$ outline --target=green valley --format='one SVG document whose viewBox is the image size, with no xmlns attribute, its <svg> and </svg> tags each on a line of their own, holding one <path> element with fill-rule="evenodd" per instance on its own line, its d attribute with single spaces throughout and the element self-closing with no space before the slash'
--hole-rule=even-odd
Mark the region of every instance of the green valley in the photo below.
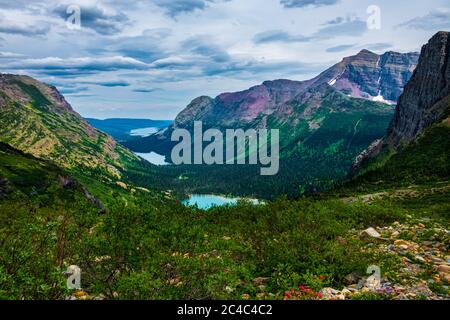
<svg viewBox="0 0 450 320">
<path fill-rule="evenodd" d="M 138 157 L 107 134 L 95 129 L 73 110 L 56 88 L 28 77 L 0 74 L 0 296 L 2 300 L 336 300 L 450 300 L 450 165 L 449 152 L 450 36 L 448 32 L 439 32 L 424 46 L 416 69 L 407 83 L 396 107 L 373 100 L 379 86 L 391 97 L 400 90 L 391 83 L 403 85 L 404 78 L 398 76 L 398 69 L 408 78 L 415 55 L 385 54 L 383 65 L 378 55 L 365 50 L 309 82 L 274 81 L 236 94 L 224 94 L 215 99 L 203 97 L 196 100 L 180 115 L 172 126 L 149 139 L 130 141 L 137 144 L 163 138 L 177 125 L 189 123 L 200 115 L 209 121 L 223 120 L 227 125 L 247 119 L 244 128 L 279 127 L 281 134 L 282 161 L 280 175 L 260 178 L 257 166 L 231 166 L 225 172 L 221 166 L 155 166 Z M 269 200 L 259 203 L 242 200 L 233 205 L 219 206 L 206 210 L 184 205 L 181 200 L 194 193 L 255 196 Z M 66 280 L 73 270 L 80 270 L 80 287 L 71 289 Z M 363 78 L 366 91 L 356 90 L 355 73 Z M 321 79 L 330 80 L 328 75 L 343 78 L 309 87 Z M 357 91 L 358 97 L 348 96 L 349 90 Z M 400 60 L 393 68 L 389 59 Z M 373 77 L 380 72 L 386 79 Z M 265 112 L 254 112 L 263 105 Z M 222 113 L 208 112 L 216 108 Z"/>
</svg>

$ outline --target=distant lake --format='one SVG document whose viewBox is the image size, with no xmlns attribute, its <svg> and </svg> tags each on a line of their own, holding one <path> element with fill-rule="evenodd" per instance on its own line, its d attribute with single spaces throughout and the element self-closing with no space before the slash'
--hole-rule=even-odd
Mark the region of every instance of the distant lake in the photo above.
<svg viewBox="0 0 450 320">
<path fill-rule="evenodd" d="M 151 127 L 147 128 L 143 128 L 131 130 L 130 133 L 131 136 L 148 137 L 153 134 L 159 131 L 159 128 L 154 127 Z"/>
<path fill-rule="evenodd" d="M 214 195 L 203 195 L 195 194 L 191 195 L 189 199 L 183 201 L 182 203 L 187 206 L 193 206 L 197 205 L 199 209 L 207 210 L 215 206 L 236 205 L 239 200 L 244 200 L 241 198 L 230 198 L 222 196 Z M 255 199 L 245 199 L 256 205 L 260 203 L 260 201 Z"/>
<path fill-rule="evenodd" d="M 170 164 L 165 161 L 165 156 L 158 154 L 154 152 L 150 152 L 152 153 L 134 153 L 138 156 L 155 165 L 161 166 L 170 165 Z"/>
</svg>

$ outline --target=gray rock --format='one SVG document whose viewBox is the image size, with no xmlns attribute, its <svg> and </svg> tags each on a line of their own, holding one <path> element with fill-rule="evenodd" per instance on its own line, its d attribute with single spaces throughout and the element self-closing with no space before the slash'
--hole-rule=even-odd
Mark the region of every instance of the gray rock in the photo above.
<svg viewBox="0 0 450 320">
<path fill-rule="evenodd" d="M 426 263 L 426 261 L 422 256 L 418 255 L 416 255 L 415 258 L 416 260 L 421 262 L 422 263 Z"/>
<path fill-rule="evenodd" d="M 450 33 L 446 32 L 439 32 L 423 47 L 417 68 L 399 100 L 397 111 L 389 131 L 386 141 L 389 145 L 397 149 L 401 146 L 410 142 L 420 135 L 424 129 L 428 127 L 436 121 L 443 117 L 448 107 L 446 103 L 438 103 L 450 94 Z"/>
<path fill-rule="evenodd" d="M 358 283 L 358 282 L 360 278 L 358 274 L 356 273 L 352 273 L 348 275 L 344 278 L 344 284 L 346 285 L 350 285 Z"/>
<path fill-rule="evenodd" d="M 444 119 L 448 112 L 450 101 L 450 32 L 440 32 L 433 36 L 430 40 L 422 49 L 417 67 L 399 99 L 395 115 L 388 132 L 387 136 L 383 140 L 364 152 L 355 162 L 351 171 L 351 175 L 355 175 L 364 164 L 377 156 L 384 150 L 392 149 L 397 151 L 416 139 L 423 131 L 437 121 Z"/>
<path fill-rule="evenodd" d="M 361 232 L 361 237 L 368 237 L 366 236 L 373 238 L 381 238 L 381 235 L 373 228 L 369 228 Z"/>
</svg>

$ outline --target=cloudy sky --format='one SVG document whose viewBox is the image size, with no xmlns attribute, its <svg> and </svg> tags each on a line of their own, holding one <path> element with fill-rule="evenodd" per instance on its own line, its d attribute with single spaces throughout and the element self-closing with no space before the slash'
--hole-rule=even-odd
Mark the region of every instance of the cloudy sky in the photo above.
<svg viewBox="0 0 450 320">
<path fill-rule="evenodd" d="M 101 118 L 122 117 L 172 119 L 194 98 L 201 95 L 215 96 L 222 92 L 242 90 L 267 80 L 283 78 L 298 80 L 311 78 L 346 56 L 355 54 L 364 48 L 380 53 L 391 50 L 403 52 L 416 51 L 438 30 L 450 30 L 450 5 L 448 0 L 218 0 L 82 0 L 58 1 L 0 0 L 0 72 L 29 75 L 58 87 L 75 109 L 84 116 Z M 375 15 L 368 8 L 374 5 L 380 8 L 380 28 L 373 24 Z M 80 9 L 80 29 L 77 25 L 77 5 Z"/>
</svg>

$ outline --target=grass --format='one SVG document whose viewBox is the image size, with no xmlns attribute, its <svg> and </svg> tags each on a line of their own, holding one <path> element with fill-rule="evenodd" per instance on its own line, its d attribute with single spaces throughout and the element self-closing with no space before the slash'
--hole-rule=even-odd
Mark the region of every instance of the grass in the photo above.
<svg viewBox="0 0 450 320">
<path fill-rule="evenodd" d="M 395 279 L 402 265 L 398 257 L 373 250 L 357 236 L 358 232 L 369 227 L 386 226 L 396 221 L 402 222 L 426 218 L 448 229 L 449 225 L 450 200 L 448 151 L 450 142 L 448 125 L 439 124 L 429 129 L 422 137 L 403 152 L 392 156 L 382 167 L 368 172 L 338 190 L 322 195 L 292 199 L 282 198 L 260 206 L 241 203 L 233 207 L 220 207 L 205 211 L 186 207 L 172 199 L 164 199 L 160 193 L 125 190 L 117 186 L 100 171 L 64 171 L 53 164 L 22 153 L 4 144 L 0 144 L 0 275 L 0 299 L 63 299 L 69 295 L 61 272 L 70 265 L 78 265 L 82 271 L 82 288 L 92 295 L 102 295 L 110 299 L 238 299 L 247 294 L 252 298 L 283 299 L 285 291 L 305 285 L 317 291 L 326 286 L 343 288 L 345 276 L 354 273 L 365 275 L 368 266 L 379 265 L 388 279 Z M 133 165 L 131 158 L 127 175 L 154 185 L 166 177 L 145 175 L 146 168 Z M 86 196 L 84 187 L 108 208 L 105 214 Z M 355 297 L 362 300 L 386 299 L 390 297 L 363 294 Z M 74 179 L 72 186 L 63 186 L 60 177 Z M 440 241 L 449 246 L 448 235 L 438 235 Z M 433 290 L 440 293 L 444 288 L 433 286 Z M 264 284 L 258 284 L 256 278 L 264 278 Z M 399 237 L 409 239 L 406 232 Z M 382 190 L 380 197 L 372 195 Z M 431 235 L 423 233 L 424 239 Z M 119 153 L 125 159 L 127 154 Z"/>
<path fill-rule="evenodd" d="M 63 188 L 58 180 L 65 172 L 48 163 L 26 155 L 5 145 L 0 145 L 0 175 L 6 178 L 9 191 L 5 194 L 0 191 L 0 218 L 3 222 L 0 232 L 0 297 L 6 299 L 62 299 L 68 295 L 61 272 L 69 265 L 76 264 L 82 268 L 82 287 L 92 295 L 104 294 L 107 298 L 136 299 L 240 299 L 246 293 L 252 298 L 282 299 L 287 290 L 304 284 L 317 291 L 326 286 L 342 288 L 345 276 L 354 272 L 364 276 L 368 265 L 379 265 L 388 278 L 395 279 L 401 264 L 395 256 L 367 250 L 367 244 L 354 237 L 358 230 L 426 217 L 448 229 L 450 208 L 448 183 L 445 177 L 445 163 L 438 162 L 437 168 L 441 181 L 432 180 L 401 192 L 388 182 L 383 196 L 367 201 L 348 202 L 340 197 L 344 194 L 358 195 L 358 189 L 344 189 L 344 191 L 293 200 L 283 198 L 259 207 L 243 203 L 233 207 L 220 207 L 205 211 L 185 207 L 176 201 L 165 199 L 157 193 L 131 192 L 100 180 L 94 175 L 74 175 L 80 183 L 72 188 Z M 107 206 L 107 214 L 103 214 L 84 194 L 82 184 Z M 392 167 L 400 166 L 406 171 L 422 162 L 413 159 L 409 162 L 395 162 L 386 164 Z M 428 152 L 418 143 L 412 150 L 418 158 L 427 159 L 417 151 Z M 263 288 L 254 283 L 255 278 L 266 278 Z M 372 299 L 387 298 L 365 294 L 358 299 Z M 399 155 L 397 159 L 408 159 L 413 155 Z M 448 236 L 438 239 L 448 245 Z M 435 286 L 434 291 L 446 289 Z M 373 190 L 364 186 L 361 190 Z M 407 234 L 399 236 L 407 239 Z"/>
<path fill-rule="evenodd" d="M 49 187 L 44 191 L 49 197 L 46 202 L 39 201 L 39 195 L 30 196 L 23 194 L 19 186 L 15 193 L 0 201 L 0 212 L 2 221 L 0 267 L 0 296 L 9 299 L 61 299 L 68 294 L 60 272 L 68 265 L 75 264 L 81 266 L 83 288 L 92 295 L 103 294 L 110 298 L 119 297 L 125 299 L 240 299 L 244 293 L 255 299 L 263 290 L 252 281 L 259 277 L 267 278 L 263 292 L 269 298 L 282 299 L 285 291 L 303 284 L 318 290 L 324 286 L 342 286 L 343 277 L 353 272 L 364 275 L 368 265 L 378 264 L 388 273 L 395 274 L 399 264 L 394 257 L 362 251 L 364 244 L 348 235 L 354 230 L 401 221 L 408 214 L 420 214 L 422 208 L 404 201 L 381 200 L 370 204 L 359 203 L 347 204 L 339 199 L 328 198 L 320 199 L 305 198 L 295 201 L 283 199 L 258 207 L 243 203 L 235 207 L 214 208 L 208 212 L 185 207 L 176 202 L 160 201 L 156 195 L 136 195 L 112 189 L 106 193 L 103 184 L 94 184 L 90 187 L 105 192 L 103 196 L 108 199 L 108 214 L 102 215 L 82 194 L 78 189 L 64 190 L 54 181 L 56 175 L 50 174 L 42 178 Z M 20 154 L 10 154 L 18 166 L 45 168 L 45 164 Z M 438 202 L 430 213 L 442 210 Z M 37 180 L 29 179 L 31 186 Z M 12 187 L 16 183 L 10 176 Z"/>
</svg>

